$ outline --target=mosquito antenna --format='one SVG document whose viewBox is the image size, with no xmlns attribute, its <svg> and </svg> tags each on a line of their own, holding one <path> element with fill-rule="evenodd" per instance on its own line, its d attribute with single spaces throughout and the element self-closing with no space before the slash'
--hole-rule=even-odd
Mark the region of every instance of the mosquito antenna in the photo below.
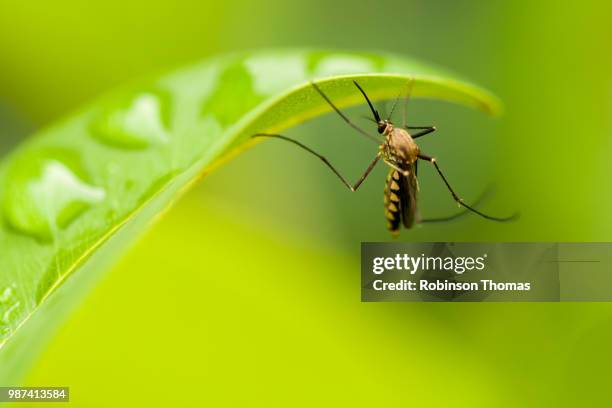
<svg viewBox="0 0 612 408">
<path fill-rule="evenodd" d="M 365 92 L 358 83 L 354 80 L 353 82 L 362 94 L 366 100 L 370 108 L 377 123 L 381 121 L 381 120 L 380 116 L 378 112 L 373 106 L 370 100 Z"/>
<path fill-rule="evenodd" d="M 402 118 L 404 128 L 407 124 L 407 111 L 409 99 L 410 99 L 414 83 L 414 79 L 412 77 L 409 81 L 408 86 L 406 97 L 404 100 L 403 118 Z"/>
</svg>

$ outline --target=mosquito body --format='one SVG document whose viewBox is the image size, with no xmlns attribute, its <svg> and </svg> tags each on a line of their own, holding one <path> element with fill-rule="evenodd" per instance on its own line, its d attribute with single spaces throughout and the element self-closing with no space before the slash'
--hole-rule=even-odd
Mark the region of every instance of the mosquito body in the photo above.
<svg viewBox="0 0 612 408">
<path fill-rule="evenodd" d="M 372 121 L 376 124 L 378 133 L 385 139 L 380 140 L 353 123 L 346 115 L 339 110 L 314 82 L 310 82 L 314 88 L 321 96 L 346 123 L 365 136 L 379 143 L 379 151 L 362 176 L 353 184 L 349 183 L 345 177 L 323 156 L 296 140 L 277 134 L 260 133 L 253 136 L 275 138 L 293 143 L 321 159 L 352 192 L 356 191 L 381 159 L 390 167 L 385 184 L 384 194 L 385 216 L 387 220 L 387 226 L 393 237 L 397 236 L 402 225 L 408 229 L 420 222 L 436 222 L 449 221 L 470 212 L 474 213 L 486 219 L 500 222 L 512 220 L 516 215 L 508 217 L 494 217 L 483 213 L 471 206 L 466 204 L 454 191 L 438 165 L 435 158 L 423 154 L 414 139 L 436 131 L 435 126 L 405 126 L 405 106 L 404 110 L 404 125 L 398 128 L 389 120 L 397 103 L 397 98 L 387 119 L 382 119 L 365 92 L 357 82 L 353 81 L 355 85 L 364 97 L 373 115 Z M 430 162 L 435 168 L 457 204 L 463 207 L 465 211 L 446 217 L 420 220 L 417 207 L 417 198 L 419 187 L 417 176 L 418 160 Z M 407 105 L 410 92 L 404 101 Z M 411 134 L 411 130 L 419 130 Z"/>
<path fill-rule="evenodd" d="M 416 164 L 420 150 L 417 144 L 406 130 L 394 127 L 391 123 L 386 123 L 384 131 L 385 141 L 379 148 L 383 159 L 391 167 L 388 173 L 385 185 L 384 195 L 385 215 L 387 219 L 387 226 L 393 235 L 398 235 L 401 223 L 409 230 L 418 220 L 417 203 L 418 181 L 416 175 Z"/>
</svg>

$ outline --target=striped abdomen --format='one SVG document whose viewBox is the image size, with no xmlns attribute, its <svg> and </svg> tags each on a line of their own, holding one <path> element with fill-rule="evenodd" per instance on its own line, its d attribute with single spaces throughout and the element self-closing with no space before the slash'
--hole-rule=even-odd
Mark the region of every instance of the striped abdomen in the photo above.
<svg viewBox="0 0 612 408">
<path fill-rule="evenodd" d="M 387 226 L 393 235 L 397 236 L 399 233 L 400 224 L 403 224 L 405 228 L 411 228 L 415 223 L 417 216 L 416 198 L 417 192 L 417 180 L 414 171 L 414 166 L 411 165 L 408 170 L 409 174 L 406 176 L 394 169 L 390 170 L 387 177 L 384 194 L 385 213 L 387 220 Z"/>
</svg>

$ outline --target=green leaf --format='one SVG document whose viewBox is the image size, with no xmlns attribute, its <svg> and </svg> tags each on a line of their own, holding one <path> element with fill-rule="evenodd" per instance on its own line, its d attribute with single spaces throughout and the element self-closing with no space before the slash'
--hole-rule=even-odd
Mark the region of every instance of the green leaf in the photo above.
<svg viewBox="0 0 612 408">
<path fill-rule="evenodd" d="M 324 92 L 340 107 L 364 103 L 351 81 L 357 80 L 373 100 L 393 99 L 414 79 L 412 96 L 446 100 L 477 108 L 489 113 L 498 113 L 501 105 L 491 94 L 452 75 L 412 60 L 398 56 L 301 50 L 235 54 L 209 60 L 163 76 L 126 87 L 102 98 L 69 118 L 41 131 L 4 159 L 0 166 L 0 206 L 2 213 L 0 232 L 0 385 L 17 383 L 39 350 L 73 307 L 96 283 L 102 274 L 136 237 L 195 181 L 215 166 L 253 143 L 250 136 L 257 132 L 277 132 L 331 110 L 308 82 L 315 79 Z"/>
</svg>

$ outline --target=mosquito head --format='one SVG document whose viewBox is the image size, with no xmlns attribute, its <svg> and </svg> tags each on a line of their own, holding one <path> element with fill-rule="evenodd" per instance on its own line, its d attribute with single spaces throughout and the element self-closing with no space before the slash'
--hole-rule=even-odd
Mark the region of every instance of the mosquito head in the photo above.
<svg viewBox="0 0 612 408">
<path fill-rule="evenodd" d="M 387 120 L 379 120 L 377 123 L 377 129 L 379 134 L 381 134 L 385 133 L 385 132 L 390 124 L 391 123 Z"/>
</svg>

